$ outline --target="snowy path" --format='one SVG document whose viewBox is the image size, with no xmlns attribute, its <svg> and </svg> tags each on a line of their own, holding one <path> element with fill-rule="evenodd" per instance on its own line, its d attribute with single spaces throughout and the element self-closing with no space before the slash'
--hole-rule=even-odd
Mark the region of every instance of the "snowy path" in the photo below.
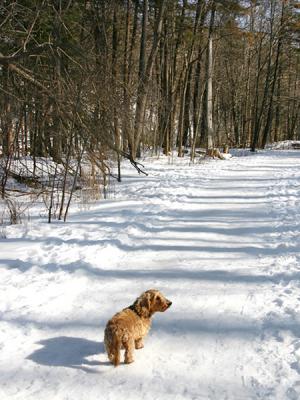
<svg viewBox="0 0 300 400">
<path fill-rule="evenodd" d="M 0 398 L 6 400 L 125 399 L 202 399 L 223 400 L 262 399 L 297 400 L 300 396 L 300 152 L 266 152 L 251 156 L 193 166 L 171 165 L 159 160 L 147 167 L 149 177 L 137 176 L 131 169 L 117 189 L 118 200 L 101 202 L 96 208 L 72 215 L 66 224 L 34 222 L 27 226 L 11 227 L 7 232 L 7 239 L 0 240 Z M 136 363 L 115 369 L 108 364 L 103 349 L 103 332 L 106 321 L 117 311 L 130 304 L 144 289 L 157 288 L 173 301 L 172 307 L 164 314 L 156 315 L 144 349 L 136 353 Z"/>
</svg>

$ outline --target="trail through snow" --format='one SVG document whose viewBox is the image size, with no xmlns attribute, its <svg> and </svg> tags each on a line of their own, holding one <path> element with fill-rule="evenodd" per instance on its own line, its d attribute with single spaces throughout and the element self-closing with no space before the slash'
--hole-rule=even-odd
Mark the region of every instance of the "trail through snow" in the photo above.
<svg viewBox="0 0 300 400">
<path fill-rule="evenodd" d="M 85 399 L 152 399 L 202 399 L 221 400 L 264 399 L 300 399 L 300 151 L 266 151 L 255 155 L 188 166 L 185 160 L 172 164 L 162 159 L 145 163 L 149 176 L 139 176 L 127 168 L 123 183 L 116 187 L 117 199 L 99 202 L 96 206 L 71 215 L 68 222 L 51 224 L 38 220 L 23 226 L 11 226 L 7 231 L 7 238 L 0 241 L 0 399 L 38 399 L 48 400 Z M 140 293 L 149 288 L 159 288 L 174 304 L 166 313 L 154 316 L 152 328 L 143 348 L 135 353 L 135 363 L 114 368 L 108 363 L 103 346 L 103 333 L 106 322 L 114 313 L 131 304 Z"/>
</svg>

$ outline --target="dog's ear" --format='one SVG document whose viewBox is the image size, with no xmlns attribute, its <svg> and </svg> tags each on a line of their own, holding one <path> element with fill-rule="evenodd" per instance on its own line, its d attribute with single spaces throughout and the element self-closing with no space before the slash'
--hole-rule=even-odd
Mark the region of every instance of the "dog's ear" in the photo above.
<svg viewBox="0 0 300 400">
<path fill-rule="evenodd" d="M 142 302 L 142 307 L 146 308 L 149 312 L 151 308 L 151 293 L 146 293 L 143 295 Z"/>
<path fill-rule="evenodd" d="M 144 316 L 142 317 L 149 318 L 151 315 L 151 293 L 146 293 L 148 292 L 144 293 L 136 300 L 135 304 L 135 308 L 139 315 Z"/>
</svg>

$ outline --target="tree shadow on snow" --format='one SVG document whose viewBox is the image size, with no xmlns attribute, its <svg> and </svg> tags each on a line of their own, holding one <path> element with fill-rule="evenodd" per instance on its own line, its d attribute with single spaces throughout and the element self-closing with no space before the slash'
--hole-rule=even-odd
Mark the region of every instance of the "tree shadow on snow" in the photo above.
<svg viewBox="0 0 300 400">
<path fill-rule="evenodd" d="M 110 363 L 96 360 L 89 360 L 87 357 L 93 356 L 100 353 L 104 353 L 104 346 L 103 342 L 97 342 L 80 338 L 60 336 L 44 340 L 36 343 L 43 346 L 43 347 L 35 351 L 26 358 L 38 364 L 55 367 L 64 367 L 80 369 L 88 373 L 98 373 L 99 371 L 91 367 L 102 365 L 110 365 Z"/>
</svg>

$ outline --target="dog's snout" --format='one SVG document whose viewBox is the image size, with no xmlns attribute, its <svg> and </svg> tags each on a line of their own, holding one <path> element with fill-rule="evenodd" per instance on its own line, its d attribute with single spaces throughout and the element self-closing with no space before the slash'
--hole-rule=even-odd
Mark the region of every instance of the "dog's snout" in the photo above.
<svg viewBox="0 0 300 400">
<path fill-rule="evenodd" d="M 172 302 L 168 300 L 167 304 L 169 308 L 172 304 Z"/>
</svg>

